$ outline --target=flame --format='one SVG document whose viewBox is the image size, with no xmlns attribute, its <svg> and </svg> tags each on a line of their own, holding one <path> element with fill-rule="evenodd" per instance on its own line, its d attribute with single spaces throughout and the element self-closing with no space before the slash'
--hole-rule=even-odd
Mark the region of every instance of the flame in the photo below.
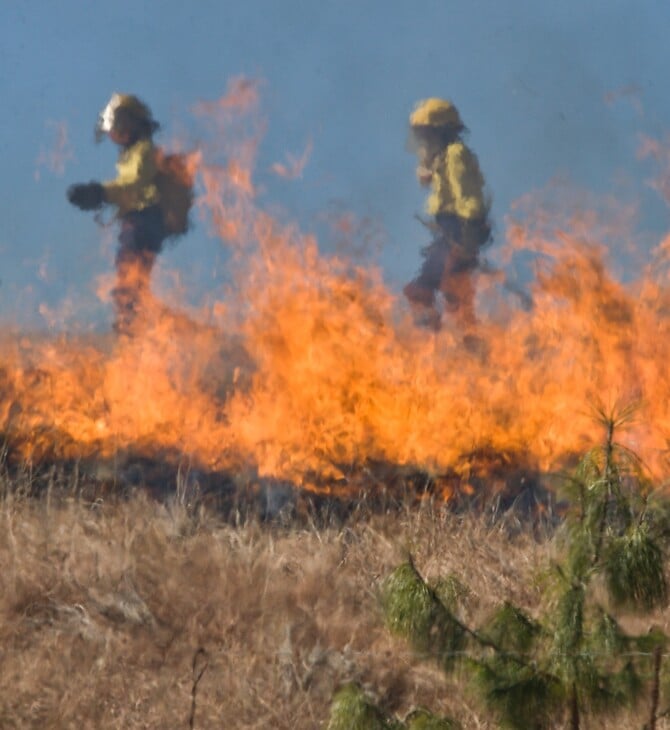
<svg viewBox="0 0 670 730">
<path fill-rule="evenodd" d="M 659 193 L 666 203 L 670 205 L 670 137 L 667 137 L 663 142 L 642 134 L 638 150 L 638 157 L 642 159 L 648 158 L 652 158 L 660 165 L 661 169 L 658 175 L 654 178 L 649 180 L 648 184 Z"/>
<path fill-rule="evenodd" d="M 301 178 L 312 151 L 313 145 L 310 139 L 307 144 L 302 154 L 298 157 L 288 153 L 286 156 L 286 163 L 275 162 L 270 169 L 277 175 L 286 179 L 296 179 Z"/>
<path fill-rule="evenodd" d="M 149 453 L 184 454 L 212 469 L 255 468 L 259 474 L 289 479 L 306 487 L 330 489 L 352 470 L 374 461 L 421 467 L 437 474 L 452 470 L 468 475 L 467 455 L 481 449 L 526 454 L 542 469 L 552 469 L 599 438 L 590 405 L 641 402 L 638 419 L 625 442 L 642 455 L 655 475 L 666 471 L 670 422 L 669 321 L 668 236 L 654 250 L 654 262 L 635 280 L 623 282 L 612 274 L 609 240 L 631 216 L 629 211 L 605 220 L 587 211 L 560 225 L 542 208 L 521 222 L 510 221 L 499 255 L 504 264 L 523 250 L 536 256 L 536 276 L 528 286 L 533 307 L 522 309 L 501 284 L 500 271 L 479 275 L 478 325 L 473 332 L 463 334 L 450 322 L 436 335 L 415 326 L 401 297 L 385 284 L 381 270 L 343 255 L 323 255 L 315 238 L 273 218 L 258 206 L 252 172 L 261 124 L 239 122 L 257 113 L 257 86 L 238 79 L 224 99 L 197 107 L 216 131 L 223 150 L 205 145 L 191 159 L 201 181 L 200 210 L 232 254 L 235 285 L 189 313 L 168 307 L 147 290 L 134 336 L 33 338 L 4 336 L 0 366 L 0 427 L 26 458 L 112 455 L 127 448 Z"/>
</svg>

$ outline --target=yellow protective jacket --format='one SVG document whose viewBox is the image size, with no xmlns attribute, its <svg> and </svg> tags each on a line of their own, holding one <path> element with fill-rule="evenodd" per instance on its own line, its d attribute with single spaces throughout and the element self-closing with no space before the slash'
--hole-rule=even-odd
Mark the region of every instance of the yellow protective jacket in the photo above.
<svg viewBox="0 0 670 730">
<path fill-rule="evenodd" d="M 158 172 L 156 158 L 156 150 L 153 143 L 150 139 L 141 139 L 120 153 L 116 166 L 118 172 L 116 179 L 104 182 L 105 201 L 118 207 L 118 215 L 122 216 L 134 210 L 141 210 L 149 206 L 161 203 L 156 180 Z"/>
<path fill-rule="evenodd" d="M 467 220 L 481 219 L 485 217 L 488 207 L 484 192 L 484 179 L 480 170 L 477 158 L 461 141 L 448 145 L 444 152 L 438 155 L 432 166 L 431 192 L 426 205 L 426 210 L 430 215 L 451 214 Z"/>
</svg>

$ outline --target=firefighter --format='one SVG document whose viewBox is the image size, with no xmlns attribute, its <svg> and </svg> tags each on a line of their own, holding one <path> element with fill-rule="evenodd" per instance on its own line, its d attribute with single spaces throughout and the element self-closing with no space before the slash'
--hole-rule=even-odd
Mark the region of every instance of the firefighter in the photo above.
<svg viewBox="0 0 670 730">
<path fill-rule="evenodd" d="M 423 263 L 417 277 L 404 287 L 404 292 L 421 324 L 437 330 L 441 324 L 441 317 L 436 300 L 436 293 L 441 292 L 445 301 L 445 310 L 453 313 L 462 328 L 471 329 L 476 323 L 474 300 L 475 296 L 473 274 L 479 263 L 479 252 L 491 241 L 491 230 L 488 220 L 489 204 L 485 196 L 484 181 L 476 155 L 461 141 L 466 129 L 455 106 L 449 101 L 436 98 L 429 98 L 418 103 L 410 117 L 410 143 L 418 158 L 417 177 L 421 185 L 431 187 L 425 210 L 432 218 L 425 224 L 432 230 L 433 241 L 422 250 Z"/>
<path fill-rule="evenodd" d="M 115 310 L 114 329 L 120 334 L 129 334 L 142 303 L 148 295 L 151 271 L 169 233 L 166 225 L 160 198 L 156 149 L 152 137 L 159 127 L 148 107 L 134 95 L 114 94 L 99 116 L 96 132 L 97 142 L 107 135 L 120 149 L 117 164 L 117 177 L 111 181 L 71 185 L 67 192 L 68 201 L 83 210 L 96 210 L 107 204 L 114 206 L 120 224 L 119 243 L 115 259 L 117 278 L 112 294 Z"/>
</svg>

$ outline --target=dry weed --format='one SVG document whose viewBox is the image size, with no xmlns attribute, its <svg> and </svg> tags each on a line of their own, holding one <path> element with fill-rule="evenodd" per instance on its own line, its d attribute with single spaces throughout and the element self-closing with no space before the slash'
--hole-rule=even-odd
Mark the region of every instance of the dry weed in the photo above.
<svg viewBox="0 0 670 730">
<path fill-rule="evenodd" d="M 367 517 L 337 530 L 259 525 L 230 526 L 204 511 L 189 510 L 177 501 L 166 506 L 137 495 L 126 501 L 87 502 L 73 497 L 26 499 L 7 487 L 0 508 L 0 724 L 2 728 L 268 728 L 297 730 L 325 727 L 331 696 L 340 683 L 356 679 L 401 716 L 419 704 L 459 717 L 465 727 L 489 729 L 490 725 L 456 678 L 448 679 L 437 669 L 414 659 L 405 644 L 390 637 L 382 623 L 377 600 L 378 582 L 409 551 L 426 578 L 455 573 L 471 590 L 467 609 L 476 617 L 507 597 L 533 611 L 540 597 L 534 577 L 552 548 L 521 533 L 513 538 L 476 518 L 426 510 Z"/>
</svg>

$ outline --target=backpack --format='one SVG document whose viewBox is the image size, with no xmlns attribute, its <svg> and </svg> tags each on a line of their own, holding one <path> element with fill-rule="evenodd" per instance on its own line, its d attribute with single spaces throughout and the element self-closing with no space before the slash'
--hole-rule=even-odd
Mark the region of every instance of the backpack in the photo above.
<svg viewBox="0 0 670 730">
<path fill-rule="evenodd" d="M 193 203 L 193 195 L 194 173 L 189 167 L 187 154 L 179 153 L 166 154 L 161 148 L 156 148 L 156 157 L 157 175 L 155 181 L 158 190 L 160 203 L 166 228 L 169 236 L 177 236 L 186 233 L 189 227 L 189 213 Z"/>
</svg>

